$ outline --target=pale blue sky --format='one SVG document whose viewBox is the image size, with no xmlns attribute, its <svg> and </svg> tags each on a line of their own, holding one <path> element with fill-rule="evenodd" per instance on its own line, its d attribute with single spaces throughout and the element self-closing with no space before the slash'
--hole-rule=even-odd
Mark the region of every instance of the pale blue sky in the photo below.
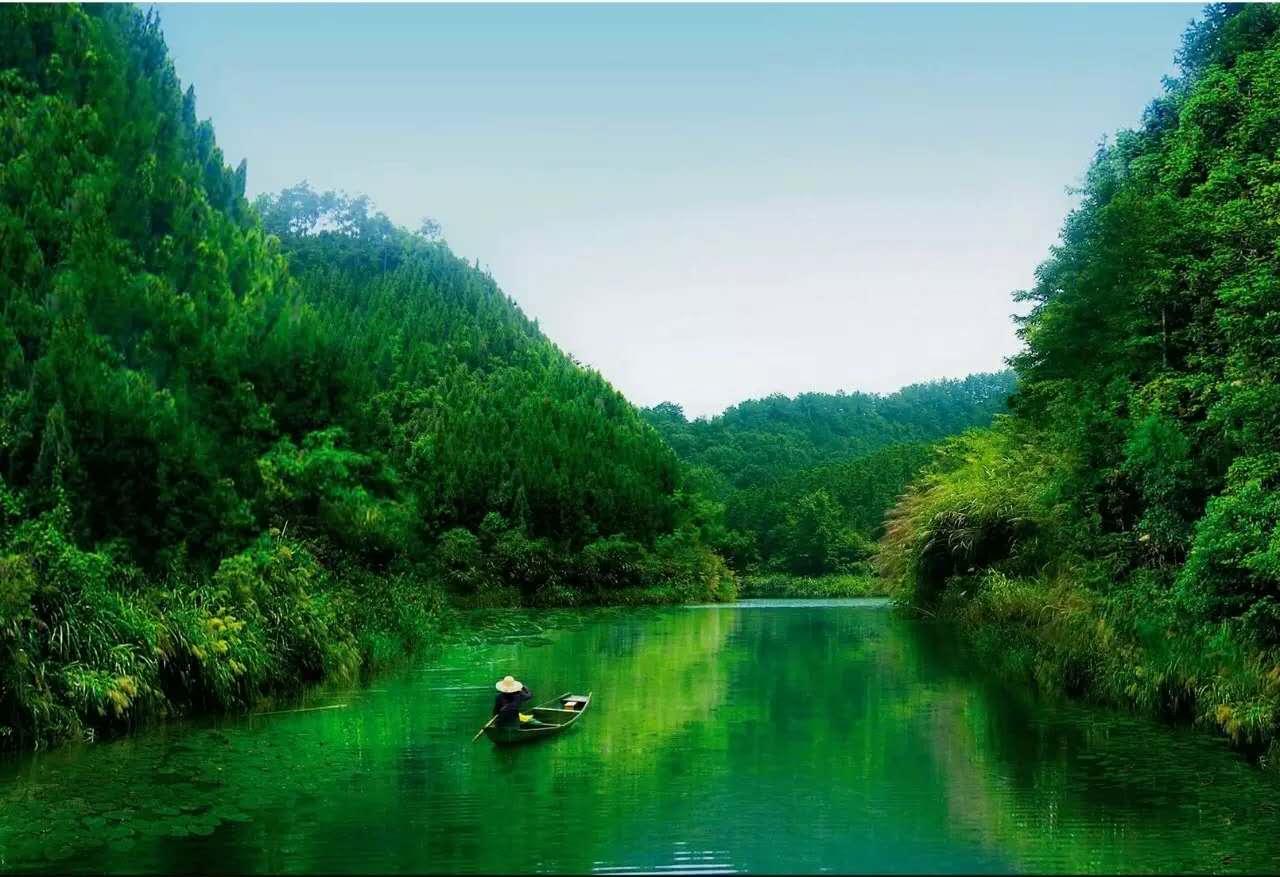
<svg viewBox="0 0 1280 877">
<path fill-rule="evenodd" d="M 693 416 L 772 392 L 887 390 L 918 380 L 996 369 L 1015 348 L 1010 292 L 1030 284 L 1071 203 L 1065 187 L 1078 183 L 1100 138 L 1134 124 L 1168 72 L 1182 31 L 1199 5 L 769 6 L 181 6 L 161 4 L 162 22 L 181 79 L 195 84 L 199 117 L 211 117 L 229 163 L 248 158 L 250 195 L 307 179 L 316 187 L 367 193 L 393 219 L 414 227 L 423 215 L 437 218 L 456 253 L 479 260 L 559 345 L 596 368 L 639 405 L 676 400 Z"/>
</svg>

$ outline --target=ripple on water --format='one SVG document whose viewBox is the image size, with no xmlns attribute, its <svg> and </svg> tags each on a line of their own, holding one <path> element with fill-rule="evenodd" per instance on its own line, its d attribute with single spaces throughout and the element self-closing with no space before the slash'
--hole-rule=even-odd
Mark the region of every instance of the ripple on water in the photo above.
<svg viewBox="0 0 1280 877">
<path fill-rule="evenodd" d="M 732 603 L 691 604 L 681 608 L 698 610 L 709 609 L 727 610 L 754 609 L 839 608 L 864 608 L 873 609 L 886 608 L 892 606 L 892 599 L 885 597 L 853 597 L 851 598 L 756 598 L 739 600 Z"/>
<path fill-rule="evenodd" d="M 1079 705 L 1038 700 L 985 674 L 945 630 L 875 610 L 884 600 L 756 601 L 683 611 L 580 613 L 544 639 L 448 649 L 434 666 L 385 677 L 373 688 L 340 693 L 348 708 L 173 726 L 114 743 L 14 759 L 0 766 L 0 870 L 146 873 L 555 872 L 614 874 L 832 872 L 1270 872 L 1280 857 L 1275 778 L 1251 768 L 1209 736 Z M 517 674 L 541 700 L 565 690 L 595 690 L 593 708 L 573 729 L 549 741 L 505 751 L 471 738 L 488 718 L 495 670 Z"/>
</svg>

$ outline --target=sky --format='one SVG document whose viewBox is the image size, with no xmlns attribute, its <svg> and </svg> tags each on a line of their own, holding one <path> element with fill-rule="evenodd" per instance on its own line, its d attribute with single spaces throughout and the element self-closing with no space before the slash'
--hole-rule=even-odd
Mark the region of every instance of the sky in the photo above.
<svg viewBox="0 0 1280 877">
<path fill-rule="evenodd" d="M 229 165 L 247 158 L 249 195 L 308 181 L 316 188 L 367 194 L 390 218 L 415 229 L 423 216 L 438 220 L 453 251 L 479 262 L 560 347 L 596 369 L 637 405 L 679 402 L 689 416 L 711 415 L 740 400 L 781 392 L 891 391 L 908 383 L 998 369 L 1017 348 L 1011 293 L 1031 285 L 1073 202 L 1072 195 L 1101 139 L 1134 124 L 1174 68 L 1174 51 L 1199 5 L 512 6 L 158 5 L 179 77 L 196 88 L 198 116 L 211 119 Z"/>
</svg>

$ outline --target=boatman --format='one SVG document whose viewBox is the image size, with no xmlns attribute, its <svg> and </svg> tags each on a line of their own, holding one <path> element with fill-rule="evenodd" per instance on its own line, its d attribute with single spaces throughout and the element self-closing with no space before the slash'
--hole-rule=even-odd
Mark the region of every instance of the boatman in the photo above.
<svg viewBox="0 0 1280 877">
<path fill-rule="evenodd" d="M 532 693 L 521 683 L 508 674 L 495 685 L 498 693 L 494 703 L 493 715 L 497 716 L 496 725 L 500 727 L 511 727 L 534 722 L 533 716 L 522 712 L 521 708 L 532 699 Z"/>
</svg>

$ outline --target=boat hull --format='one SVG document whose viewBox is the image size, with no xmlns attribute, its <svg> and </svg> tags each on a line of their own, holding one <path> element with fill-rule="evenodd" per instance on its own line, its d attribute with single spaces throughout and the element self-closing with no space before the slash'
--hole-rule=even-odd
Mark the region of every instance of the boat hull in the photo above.
<svg viewBox="0 0 1280 877">
<path fill-rule="evenodd" d="M 567 693 L 529 710 L 539 724 L 533 726 L 499 727 L 495 725 L 486 726 L 484 733 L 495 745 L 504 746 L 521 745 L 559 735 L 574 725 L 590 705 L 592 695 L 578 696 Z M 565 709 L 566 705 L 573 705 L 580 704 L 577 709 Z"/>
</svg>

